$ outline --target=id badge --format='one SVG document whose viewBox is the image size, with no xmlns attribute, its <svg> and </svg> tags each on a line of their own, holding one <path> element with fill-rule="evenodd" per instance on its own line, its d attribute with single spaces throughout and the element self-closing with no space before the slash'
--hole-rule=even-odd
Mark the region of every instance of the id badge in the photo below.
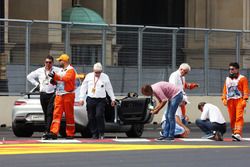
<svg viewBox="0 0 250 167">
<path fill-rule="evenodd" d="M 44 80 L 43 84 L 46 85 L 50 84 L 48 83 L 50 82 L 46 79 L 47 80 Z"/>
<path fill-rule="evenodd" d="M 96 89 L 94 88 L 92 88 L 92 93 L 95 93 Z"/>
</svg>

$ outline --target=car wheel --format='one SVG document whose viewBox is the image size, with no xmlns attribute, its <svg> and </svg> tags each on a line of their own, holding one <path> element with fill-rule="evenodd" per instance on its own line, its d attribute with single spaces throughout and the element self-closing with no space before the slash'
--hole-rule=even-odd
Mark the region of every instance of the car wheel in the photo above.
<svg viewBox="0 0 250 167">
<path fill-rule="evenodd" d="M 91 138 L 92 136 L 92 135 L 90 131 L 87 127 L 83 127 L 81 131 L 80 132 L 82 137 L 85 138 Z"/>
<path fill-rule="evenodd" d="M 26 126 L 17 126 L 17 125 L 13 123 L 12 126 L 12 130 L 15 136 L 20 137 L 31 137 L 33 135 L 33 131 L 27 128 L 24 127 Z"/>
<path fill-rule="evenodd" d="M 135 124 L 134 126 L 133 124 L 130 130 L 126 132 L 127 137 L 141 137 L 143 133 L 144 129 L 144 124 Z"/>
</svg>

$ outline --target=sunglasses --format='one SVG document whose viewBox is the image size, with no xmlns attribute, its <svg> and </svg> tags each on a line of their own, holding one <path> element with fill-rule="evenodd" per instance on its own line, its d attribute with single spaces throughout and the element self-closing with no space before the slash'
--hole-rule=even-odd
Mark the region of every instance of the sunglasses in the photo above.
<svg viewBox="0 0 250 167">
<path fill-rule="evenodd" d="M 44 63 L 48 64 L 52 64 L 52 61 L 47 61 Z"/>
<path fill-rule="evenodd" d="M 231 71 L 235 70 L 235 68 L 230 68 L 227 70 Z"/>
<path fill-rule="evenodd" d="M 97 74 L 100 74 L 102 72 L 100 71 L 98 71 L 93 73 Z"/>
</svg>

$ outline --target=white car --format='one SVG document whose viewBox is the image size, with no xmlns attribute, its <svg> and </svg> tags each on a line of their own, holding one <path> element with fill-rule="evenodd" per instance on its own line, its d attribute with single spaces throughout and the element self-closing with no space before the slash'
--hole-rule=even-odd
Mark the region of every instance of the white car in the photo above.
<svg viewBox="0 0 250 167">
<path fill-rule="evenodd" d="M 107 104 L 105 111 L 105 132 L 125 132 L 128 137 L 139 137 L 142 135 L 144 128 L 144 124 L 152 122 L 153 116 L 150 112 L 149 106 L 151 106 L 152 102 L 151 98 L 140 98 L 136 97 L 128 97 L 118 100 L 117 101 L 118 105 L 114 108 Z M 12 112 L 12 129 L 16 137 L 31 137 L 34 132 L 43 132 L 45 128 L 44 115 L 40 103 L 39 97 L 39 93 L 29 93 L 21 98 L 15 101 L 14 106 Z M 87 115 L 86 106 L 79 105 L 79 94 L 80 86 L 75 90 L 76 96 L 74 106 L 74 112 L 76 128 L 76 132 L 80 132 L 83 137 L 92 137 L 87 127 L 88 123 L 88 119 Z M 62 117 L 61 127 L 59 132 L 62 137 L 66 137 L 65 128 L 65 121 Z"/>
</svg>

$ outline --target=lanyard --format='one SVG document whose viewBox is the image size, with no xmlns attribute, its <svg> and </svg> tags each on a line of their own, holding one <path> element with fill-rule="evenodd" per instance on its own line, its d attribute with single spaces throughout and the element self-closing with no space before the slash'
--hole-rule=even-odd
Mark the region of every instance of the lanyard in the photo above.
<svg viewBox="0 0 250 167">
<path fill-rule="evenodd" d="M 49 79 L 48 78 L 48 76 L 46 72 L 46 68 L 44 68 L 45 80 Z M 52 67 L 49 71 L 48 69 L 49 73 L 48 74 L 52 71 Z"/>
<path fill-rule="evenodd" d="M 95 82 L 96 77 L 94 75 L 94 87 L 92 89 L 92 93 L 95 93 L 96 89 L 96 85 L 100 77 L 101 76 L 98 77 L 96 81 Z"/>
</svg>

